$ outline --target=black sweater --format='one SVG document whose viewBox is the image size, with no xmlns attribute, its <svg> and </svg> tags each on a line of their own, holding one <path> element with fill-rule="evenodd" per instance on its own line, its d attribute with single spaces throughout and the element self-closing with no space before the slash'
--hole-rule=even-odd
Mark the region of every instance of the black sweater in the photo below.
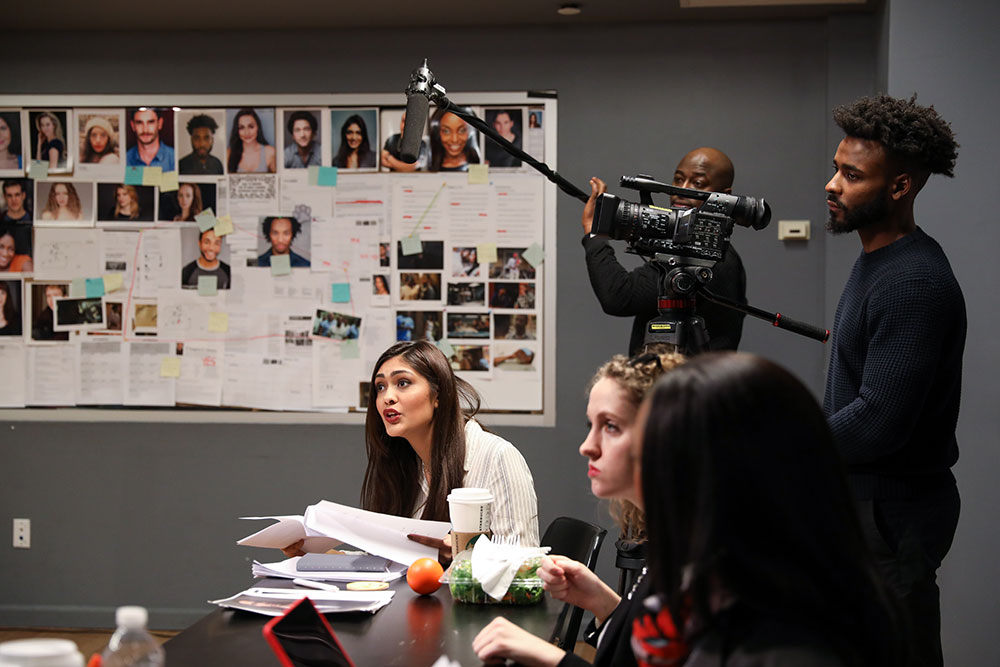
<svg viewBox="0 0 1000 667">
<path fill-rule="evenodd" d="M 834 322 L 831 357 L 823 404 L 838 448 L 848 466 L 850 482 L 856 499 L 905 498 L 955 482 L 950 469 L 959 456 L 955 432 L 959 409 L 963 355 L 966 332 L 966 314 L 963 295 L 940 244 L 919 229 L 881 249 L 859 255 L 839 302 Z"/>
</svg>

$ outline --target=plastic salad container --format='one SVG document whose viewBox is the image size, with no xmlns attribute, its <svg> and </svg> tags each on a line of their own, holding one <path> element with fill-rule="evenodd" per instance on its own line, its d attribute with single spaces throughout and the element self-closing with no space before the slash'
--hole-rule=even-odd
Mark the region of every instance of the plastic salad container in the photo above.
<svg viewBox="0 0 1000 667">
<path fill-rule="evenodd" d="M 538 603 L 543 597 L 542 581 L 537 574 L 537 570 L 541 563 L 541 556 L 534 556 L 526 559 L 520 567 L 502 599 L 496 600 L 487 595 L 479 583 L 472 575 L 472 564 L 469 556 L 470 552 L 466 551 L 458 555 L 449 569 L 447 582 L 453 599 L 461 602 L 477 604 L 501 604 L 524 605 Z"/>
</svg>

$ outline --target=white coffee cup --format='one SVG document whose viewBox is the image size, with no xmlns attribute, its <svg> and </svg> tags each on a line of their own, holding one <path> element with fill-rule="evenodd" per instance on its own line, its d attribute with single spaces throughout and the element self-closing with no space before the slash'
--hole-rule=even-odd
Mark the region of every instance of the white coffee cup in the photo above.
<svg viewBox="0 0 1000 667">
<path fill-rule="evenodd" d="M 493 500 L 493 495 L 488 489 L 478 488 L 456 488 L 447 496 L 452 534 L 452 557 L 465 550 L 481 535 L 490 533 L 491 512 Z"/>
<path fill-rule="evenodd" d="M 34 638 L 5 642 L 0 645 L 0 667 L 84 667 L 84 658 L 73 641 L 63 639 Z"/>
</svg>

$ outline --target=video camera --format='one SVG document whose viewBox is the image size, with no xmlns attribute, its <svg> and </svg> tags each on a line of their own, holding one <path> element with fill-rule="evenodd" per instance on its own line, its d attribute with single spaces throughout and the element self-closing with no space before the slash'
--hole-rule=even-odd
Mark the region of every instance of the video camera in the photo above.
<svg viewBox="0 0 1000 667">
<path fill-rule="evenodd" d="M 627 241 L 627 252 L 653 258 L 662 255 L 694 258 L 710 266 L 724 257 L 734 224 L 761 230 L 769 224 L 771 215 L 770 207 L 763 199 L 683 188 L 652 180 L 651 176 L 640 175 L 633 177 L 622 176 L 620 186 L 640 191 L 641 203 L 630 202 L 606 193 L 597 199 L 592 229 L 593 234 Z M 667 208 L 654 206 L 651 195 L 654 191 L 704 201 L 700 207 L 695 209 Z"/>
</svg>

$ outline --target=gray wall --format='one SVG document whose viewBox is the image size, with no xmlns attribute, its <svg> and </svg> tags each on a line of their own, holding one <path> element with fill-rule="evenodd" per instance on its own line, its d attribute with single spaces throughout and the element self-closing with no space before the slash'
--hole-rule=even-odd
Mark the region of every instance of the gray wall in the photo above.
<svg viewBox="0 0 1000 667">
<path fill-rule="evenodd" d="M 0 51 L 0 91 L 25 93 L 382 92 L 402 89 L 410 71 L 424 55 L 449 91 L 557 89 L 560 98 L 559 171 L 582 187 L 592 173 L 614 182 L 620 174 L 649 173 L 667 179 L 681 154 L 698 145 L 715 145 L 729 152 L 737 167 L 735 192 L 768 197 L 777 218 L 813 220 L 813 240 L 803 245 L 781 245 L 773 228 L 760 232 L 738 229 L 734 236 L 748 272 L 751 303 L 828 327 L 842 278 L 858 249 L 856 242 L 827 239 L 822 230 L 825 179 L 837 139 L 829 123 L 829 107 L 875 90 L 880 22 L 872 16 L 770 23 L 497 30 L 421 31 L 419 51 L 407 32 L 90 35 L 61 34 L 52 49 L 38 50 L 42 35 L 6 36 Z M 273 558 L 274 553 L 236 547 L 233 542 L 252 528 L 234 518 L 241 515 L 295 513 L 320 498 L 355 503 L 365 462 L 360 427 L 301 427 L 11 423 L 0 439 L 0 526 L 16 516 L 33 519 L 33 547 L 29 552 L 0 547 L 0 625 L 109 625 L 115 605 L 128 602 L 149 605 L 155 627 L 182 627 L 207 611 L 204 599 L 234 593 L 249 582 L 249 560 Z M 577 447 L 585 432 L 582 389 L 596 365 L 626 347 L 630 321 L 603 316 L 591 293 L 582 261 L 578 201 L 562 196 L 558 205 L 557 428 L 500 428 L 523 452 L 536 477 L 542 526 L 563 513 L 610 524 L 603 507 L 592 498 Z M 747 319 L 742 347 L 782 362 L 821 396 L 826 353 L 822 345 Z M 610 543 L 598 570 L 608 580 L 615 578 Z M 963 600 L 948 601 L 964 619 Z M 852 48 L 840 48 L 846 33 Z"/>
</svg>

